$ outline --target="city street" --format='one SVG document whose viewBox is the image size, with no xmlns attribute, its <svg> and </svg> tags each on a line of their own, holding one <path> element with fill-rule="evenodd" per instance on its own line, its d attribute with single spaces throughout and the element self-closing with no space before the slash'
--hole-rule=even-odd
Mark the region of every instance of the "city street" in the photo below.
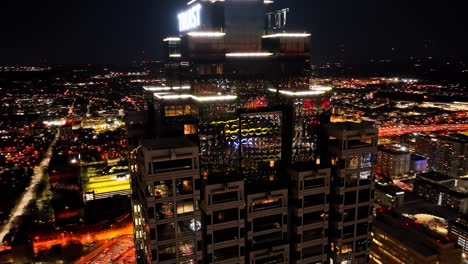
<svg viewBox="0 0 468 264">
<path fill-rule="evenodd" d="M 75 264 L 80 264 L 103 263 L 101 264 L 114 263 L 125 264 L 136 263 L 133 240 L 133 236 L 128 235 L 115 238 L 109 240 L 97 249 L 89 254 L 79 259 Z"/>
<path fill-rule="evenodd" d="M 13 210 L 11 211 L 9 219 L 6 222 L 0 229 L 0 241 L 4 241 L 3 240 L 15 223 L 15 220 L 21 216 L 25 213 L 25 209 L 32 199 L 36 198 L 36 194 L 34 193 L 35 187 L 46 175 L 43 170 L 43 167 L 48 166 L 52 155 L 53 149 L 59 137 L 59 133 L 58 130 L 54 139 L 51 143 L 47 151 L 45 152 L 44 157 L 40 164 L 34 169 L 34 173 L 31 177 L 31 181 L 29 186 L 23 194 Z"/>
</svg>

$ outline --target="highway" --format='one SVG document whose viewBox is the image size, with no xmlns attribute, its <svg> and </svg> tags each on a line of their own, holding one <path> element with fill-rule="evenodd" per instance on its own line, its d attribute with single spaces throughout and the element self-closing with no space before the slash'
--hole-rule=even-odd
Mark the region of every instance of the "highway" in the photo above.
<svg viewBox="0 0 468 264">
<path fill-rule="evenodd" d="M 73 264 L 101 264 L 113 263 L 124 264 L 130 264 L 136 263 L 134 243 L 133 242 L 133 235 L 126 235 L 122 236 L 108 240 L 101 246 L 89 254 L 80 258 Z"/>
<path fill-rule="evenodd" d="M 48 150 L 44 153 L 44 157 L 38 166 L 35 167 L 31 180 L 30 184 L 26 190 L 20 198 L 15 207 L 11 212 L 8 219 L 5 223 L 0 229 L 0 242 L 4 240 L 5 237 L 8 233 L 15 223 L 14 221 L 25 213 L 25 209 L 32 199 L 36 198 L 36 194 L 34 193 L 36 185 L 47 175 L 42 168 L 49 165 L 53 149 L 59 137 L 59 131 L 57 130 L 56 136 L 49 146 Z"/>
<path fill-rule="evenodd" d="M 442 124 L 438 125 L 417 125 L 395 126 L 383 127 L 379 128 L 379 137 L 385 137 L 396 136 L 406 134 L 422 132 L 447 131 L 461 131 L 468 130 L 468 124 Z"/>
</svg>

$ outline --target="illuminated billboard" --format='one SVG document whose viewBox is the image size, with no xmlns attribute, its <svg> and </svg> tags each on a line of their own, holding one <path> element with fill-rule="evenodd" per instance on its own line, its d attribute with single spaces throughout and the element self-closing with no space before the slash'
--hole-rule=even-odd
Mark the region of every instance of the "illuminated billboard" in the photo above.
<svg viewBox="0 0 468 264">
<path fill-rule="evenodd" d="M 187 10 L 178 14 L 179 27 L 179 31 L 182 32 L 198 28 L 201 24 L 201 11 L 202 7 L 201 4 L 197 4 Z"/>
</svg>

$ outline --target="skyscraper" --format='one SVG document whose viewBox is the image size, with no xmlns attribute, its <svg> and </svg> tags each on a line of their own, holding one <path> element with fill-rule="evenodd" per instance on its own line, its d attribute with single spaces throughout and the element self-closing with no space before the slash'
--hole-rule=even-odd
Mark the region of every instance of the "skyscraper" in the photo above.
<svg viewBox="0 0 468 264">
<path fill-rule="evenodd" d="M 375 184 L 374 180 L 376 167 L 378 131 L 374 125 L 369 123 L 358 124 L 347 122 L 331 124 L 328 131 L 330 137 L 329 150 L 332 161 L 332 181 L 330 206 L 330 257 L 334 263 L 368 263 L 371 239 L 370 235 Z"/>
<path fill-rule="evenodd" d="M 133 200 L 138 259 L 142 263 L 256 263 L 324 263 L 328 262 L 331 217 L 337 215 L 330 210 L 330 203 L 339 206 L 331 195 L 340 188 L 333 185 L 328 146 L 329 138 L 340 136 L 339 127 L 327 131 L 326 125 L 330 123 L 330 108 L 331 88 L 311 84 L 307 72 L 309 33 L 287 31 L 289 9 L 266 11 L 269 1 L 253 1 L 190 1 L 179 15 L 179 36 L 166 39 L 174 50 L 180 48 L 180 56 L 169 56 L 167 60 L 178 65 L 175 71 L 171 63 L 168 69 L 173 75 L 164 82 L 143 87 L 148 109 L 145 117 L 128 115 L 127 122 L 132 150 L 131 159 Z M 356 155 L 363 163 L 358 187 L 354 189 L 353 207 L 361 217 L 366 206 L 365 218 L 355 222 L 358 234 L 366 239 L 370 214 L 371 182 L 373 178 L 376 129 L 364 127 L 365 135 L 372 138 L 372 143 L 363 145 Z M 332 151 L 335 160 L 346 159 L 348 154 Z M 186 190 L 191 186 L 190 192 L 179 197 L 178 186 Z M 344 142 L 354 143 L 354 138 L 339 138 Z M 253 17 L 249 20 L 235 21 L 239 17 Z M 356 259 L 365 256 L 365 251 L 355 255 Z M 252 8 L 249 12 L 241 13 L 248 6 Z M 342 240 L 333 240 L 335 246 Z M 212 10 L 225 10 L 221 14 Z M 233 46 L 243 50 L 232 50 Z"/>
</svg>

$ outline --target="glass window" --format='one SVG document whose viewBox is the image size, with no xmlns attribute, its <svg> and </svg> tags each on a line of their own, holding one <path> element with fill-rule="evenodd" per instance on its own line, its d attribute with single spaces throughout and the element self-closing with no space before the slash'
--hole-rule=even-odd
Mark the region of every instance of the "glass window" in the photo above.
<svg viewBox="0 0 468 264">
<path fill-rule="evenodd" d="M 213 212 L 213 224 L 217 224 L 225 222 L 233 221 L 237 221 L 239 218 L 238 208 L 234 208 L 232 209 L 228 209 L 220 211 L 217 211 Z"/>
<path fill-rule="evenodd" d="M 162 203 L 156 204 L 155 209 L 156 207 L 156 216 L 158 220 L 163 219 L 172 218 L 174 215 L 174 207 L 172 202 L 168 202 L 166 203 Z"/>
<path fill-rule="evenodd" d="M 361 252 L 366 250 L 366 247 L 368 243 L 368 240 L 366 239 L 360 239 L 362 240 L 357 240 L 356 243 L 356 252 Z"/>
<path fill-rule="evenodd" d="M 190 256 L 194 254 L 195 254 L 195 243 L 191 240 L 186 240 L 188 241 L 183 241 L 179 242 L 178 251 L 179 249 L 179 257 L 183 257 Z"/>
<path fill-rule="evenodd" d="M 213 255 L 215 262 L 217 262 L 233 258 L 237 258 L 239 255 L 239 247 L 237 246 L 232 246 L 234 247 L 229 247 L 216 250 L 214 250 Z"/>
<path fill-rule="evenodd" d="M 280 255 L 276 255 L 269 257 L 264 258 L 256 260 L 255 259 L 255 264 L 271 264 L 284 263 L 284 257 L 281 253 Z"/>
<path fill-rule="evenodd" d="M 192 199 L 187 199 L 185 200 L 177 201 L 177 215 L 180 216 L 185 215 L 192 214 L 194 210 L 194 204 Z"/>
<path fill-rule="evenodd" d="M 352 174 L 347 174 L 346 177 L 346 187 L 355 187 L 357 186 L 358 178 L 358 174 L 356 173 L 350 173 Z"/>
<path fill-rule="evenodd" d="M 199 231 L 201 229 L 201 225 L 200 221 L 193 219 L 189 219 L 191 220 L 178 221 L 177 226 L 177 232 L 179 237 L 181 236 L 185 236 L 194 234 L 195 231 Z"/>
<path fill-rule="evenodd" d="M 187 158 L 189 159 L 183 159 L 171 160 L 165 161 L 153 162 L 153 174 L 157 173 L 158 172 L 166 172 L 176 170 L 181 170 L 192 169 L 192 158 Z"/>
<path fill-rule="evenodd" d="M 366 153 L 361 156 L 361 168 L 368 168 L 372 166 L 372 153 Z"/>
<path fill-rule="evenodd" d="M 370 200 L 370 189 L 366 189 L 362 190 L 359 190 L 359 203 L 369 202 Z"/>
<path fill-rule="evenodd" d="M 260 247 L 267 246 L 278 243 L 278 242 L 282 241 L 282 233 L 281 231 L 279 232 L 269 233 L 267 234 L 256 236 L 253 237 L 253 242 L 254 240 L 255 245 Z"/>
<path fill-rule="evenodd" d="M 357 216 L 358 220 L 368 218 L 369 216 L 369 207 L 367 206 L 361 206 L 363 207 L 359 207 L 358 210 Z"/>
<path fill-rule="evenodd" d="M 322 228 L 316 228 L 318 229 L 314 229 L 303 231 L 303 242 L 306 242 L 319 239 L 322 239 L 324 234 L 324 229 Z"/>
<path fill-rule="evenodd" d="M 173 193 L 172 180 L 166 180 L 164 181 L 158 181 L 154 182 L 155 199 L 156 198 L 164 198 L 173 196 Z"/>
<path fill-rule="evenodd" d="M 361 223 L 357 225 L 356 235 L 359 236 L 367 235 L 368 231 L 368 223 Z"/>
<path fill-rule="evenodd" d="M 232 227 L 234 228 L 229 228 L 221 230 L 215 231 L 214 230 L 213 235 L 214 243 L 218 243 L 232 240 L 237 239 L 239 231 L 238 232 L 238 227 Z"/>
<path fill-rule="evenodd" d="M 343 239 L 346 239 L 354 237 L 354 225 L 349 225 L 351 226 L 344 226 L 343 229 Z"/>
<path fill-rule="evenodd" d="M 349 209 L 345 209 L 343 215 L 343 221 L 346 222 L 355 221 L 355 208 L 351 208 Z"/>
<path fill-rule="evenodd" d="M 175 234 L 174 223 L 166 223 L 168 224 L 163 224 L 157 225 L 157 233 L 158 241 L 173 239 L 175 238 Z"/>
<path fill-rule="evenodd" d="M 174 259 L 176 258 L 176 249 L 175 245 L 172 244 L 170 245 L 159 246 L 158 250 L 159 252 L 159 261 L 164 261 Z"/>
<path fill-rule="evenodd" d="M 346 243 L 342 245 L 342 248 L 341 253 L 343 254 L 352 253 L 353 251 L 353 242 L 348 242 L 350 243 Z"/>
<path fill-rule="evenodd" d="M 279 199 L 256 201 L 252 203 L 253 209 L 254 212 L 268 209 L 281 207 L 282 201 L 282 200 L 278 198 Z"/>
<path fill-rule="evenodd" d="M 303 219 L 303 221 L 304 225 L 318 223 L 328 219 L 328 213 L 327 213 L 323 211 L 319 211 L 317 212 L 313 212 L 304 214 Z"/>
<path fill-rule="evenodd" d="M 367 185 L 371 183 L 371 171 L 364 171 L 360 172 L 360 185 Z"/>
<path fill-rule="evenodd" d="M 213 203 L 214 204 L 223 203 L 227 202 L 236 201 L 238 200 L 238 192 L 236 191 L 232 192 L 222 193 L 213 194 L 213 199 L 212 197 Z"/>
<path fill-rule="evenodd" d="M 325 181 L 324 178 L 312 178 L 310 179 L 304 179 L 304 189 L 308 189 L 312 188 L 323 187 L 325 185 Z"/>
<path fill-rule="evenodd" d="M 278 215 L 270 216 L 259 218 L 253 220 L 253 231 L 255 232 L 259 232 L 271 229 L 280 228 L 282 225 L 282 215 L 280 214 Z"/>
<path fill-rule="evenodd" d="M 359 160 L 357 155 L 353 155 L 353 156 L 348 157 L 346 161 L 347 163 L 346 168 L 351 169 L 357 169 L 359 165 Z"/>
<path fill-rule="evenodd" d="M 321 205 L 325 204 L 325 194 L 321 193 L 321 194 L 310 195 L 308 196 L 304 196 L 304 208 L 312 206 Z"/>
<path fill-rule="evenodd" d="M 322 255 L 323 253 L 323 246 L 324 245 L 320 244 L 315 246 L 303 248 L 302 253 L 302 258 L 305 259 L 313 257 Z"/>
<path fill-rule="evenodd" d="M 189 194 L 193 193 L 193 182 L 192 178 L 186 178 L 182 179 L 177 179 L 176 182 L 176 189 L 177 195 L 182 195 Z"/>
<path fill-rule="evenodd" d="M 345 205 L 349 205 L 357 203 L 356 202 L 356 191 L 353 191 L 349 192 L 345 192 L 344 203 Z"/>
<path fill-rule="evenodd" d="M 155 215 L 154 217 L 154 209 L 153 207 L 149 207 L 148 210 L 148 218 L 150 219 L 154 219 Z"/>
</svg>

